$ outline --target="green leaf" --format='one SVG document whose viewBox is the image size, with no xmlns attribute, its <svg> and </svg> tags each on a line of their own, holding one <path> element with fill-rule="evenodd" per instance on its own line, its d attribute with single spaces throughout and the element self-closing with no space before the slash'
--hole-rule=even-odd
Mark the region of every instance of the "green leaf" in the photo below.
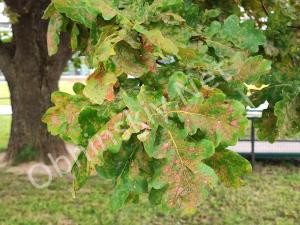
<svg viewBox="0 0 300 225">
<path fill-rule="evenodd" d="M 153 7 L 157 10 L 159 9 L 165 11 L 163 10 L 168 10 L 173 9 L 177 7 L 179 7 L 179 8 L 183 5 L 184 1 L 182 0 L 154 0 L 152 4 L 152 8 Z"/>
<path fill-rule="evenodd" d="M 269 109 L 268 110 L 264 110 L 262 114 L 262 117 L 255 121 L 255 128 L 257 128 L 257 135 L 260 140 L 267 140 L 272 143 L 276 140 L 275 139 L 279 136 L 279 132 L 277 127 L 276 125 L 277 121 L 277 117 L 274 115 L 274 111 Z"/>
<path fill-rule="evenodd" d="M 86 182 L 90 174 L 90 172 L 88 166 L 88 162 L 85 152 L 81 152 L 77 158 L 77 159 L 74 164 L 71 171 L 74 177 L 73 186 L 73 188 L 75 192 L 79 190 Z"/>
<path fill-rule="evenodd" d="M 135 29 L 139 32 L 143 34 L 150 43 L 159 48 L 163 51 L 170 54 L 175 55 L 178 53 L 178 48 L 175 43 L 171 40 L 163 36 L 162 32 L 161 31 L 156 29 L 152 30 L 149 30 L 149 31 L 144 28 L 140 26 L 136 26 Z"/>
<path fill-rule="evenodd" d="M 58 135 L 66 141 L 76 144 L 81 144 L 81 130 L 80 126 L 78 122 L 78 117 L 83 107 L 89 103 L 85 98 L 78 96 L 73 96 L 66 93 L 60 92 L 54 92 L 51 97 L 51 101 L 56 105 L 53 107 L 49 108 L 42 118 L 42 121 L 47 124 L 48 130 L 52 135 Z"/>
<path fill-rule="evenodd" d="M 72 28 L 71 35 L 71 46 L 72 50 L 76 50 L 78 46 L 78 36 L 80 33 L 78 28 L 76 24 L 77 23 L 74 23 Z"/>
<path fill-rule="evenodd" d="M 296 134 L 299 133 L 300 123 L 300 115 L 299 111 L 300 105 L 300 94 L 299 94 L 295 96 L 290 96 L 287 94 L 285 94 L 282 100 L 277 102 L 274 109 L 274 114 L 277 118 L 277 122 L 276 123 L 277 129 L 279 132 L 279 136 L 282 137 L 291 137 Z"/>
<path fill-rule="evenodd" d="M 112 60 L 118 69 L 125 73 L 135 77 L 140 77 L 142 76 L 149 71 L 156 67 L 156 63 L 154 59 L 148 57 L 148 59 L 146 54 L 144 54 L 142 58 L 141 55 L 140 51 L 131 48 L 127 45 L 124 43 L 119 43 L 115 48 L 115 50 L 117 54 L 113 57 L 112 56 Z"/>
<path fill-rule="evenodd" d="M 240 102 L 232 100 L 231 101 L 225 100 L 225 96 L 222 94 L 214 94 L 201 104 L 196 104 L 188 105 L 178 110 L 173 110 L 168 113 L 176 113 L 181 119 L 184 123 L 185 128 L 187 132 L 191 135 L 196 134 L 198 128 L 206 137 L 214 142 L 217 147 L 220 143 L 223 146 L 231 146 L 237 144 L 238 138 L 242 136 L 248 123 L 245 114 L 245 108 Z"/>
<path fill-rule="evenodd" d="M 189 82 L 187 76 L 182 72 L 175 72 L 170 78 L 168 84 L 168 92 L 169 96 L 172 100 L 183 97 L 183 88 L 187 86 Z"/>
<path fill-rule="evenodd" d="M 103 73 L 103 71 L 99 70 L 100 71 L 96 71 L 88 77 L 87 83 L 84 89 L 83 90 L 83 94 L 88 98 L 89 98 L 92 103 L 102 104 L 105 100 L 109 101 L 113 101 L 115 98 L 114 90 L 114 86 L 117 81 L 117 75 L 113 73 L 109 72 Z"/>
<path fill-rule="evenodd" d="M 236 15 L 232 15 L 226 19 L 222 25 L 221 23 L 214 21 L 209 27 L 205 29 L 205 37 L 207 38 L 206 42 L 209 46 L 214 48 L 217 55 L 221 57 L 228 56 L 232 55 L 235 51 L 234 47 L 246 50 L 251 53 L 257 53 L 260 47 L 266 43 L 266 38 L 261 30 L 255 28 L 254 22 L 250 20 L 245 21 L 241 24 L 239 19 Z"/>
<path fill-rule="evenodd" d="M 52 3 L 54 2 L 50 3 L 44 12 L 42 19 L 46 19 L 45 20 L 50 18 L 51 16 L 55 14 L 56 10 L 54 4 Z"/>
<path fill-rule="evenodd" d="M 217 17 L 221 14 L 221 10 L 219 9 L 209 9 L 211 10 L 206 9 L 204 13 L 204 17 L 208 18 L 208 19 Z"/>
<path fill-rule="evenodd" d="M 102 165 L 98 165 L 96 166 L 96 170 L 99 176 L 103 178 L 110 179 L 120 179 L 122 175 L 123 177 L 128 175 L 128 171 L 130 168 L 133 160 L 135 160 L 138 165 L 144 169 L 142 170 L 150 170 L 145 168 L 145 166 L 140 165 L 143 164 L 147 164 L 146 159 L 142 153 L 140 143 L 136 142 L 136 140 L 132 139 L 128 141 L 123 143 L 119 151 L 118 152 L 114 152 L 106 151 L 103 153 L 103 163 Z M 143 160 L 142 162 L 138 162 L 139 160 Z"/>
<path fill-rule="evenodd" d="M 224 22 L 223 28 L 223 32 L 227 40 L 232 42 L 235 45 L 240 48 L 245 49 L 252 53 L 254 53 L 258 52 L 259 48 L 259 46 L 265 44 L 266 40 L 265 35 L 264 37 L 263 32 L 255 28 L 255 25 L 253 21 L 249 20 L 246 21 L 240 24 L 240 21 L 238 17 L 234 15 L 227 18 Z"/>
<path fill-rule="evenodd" d="M 242 179 L 241 181 L 242 176 L 244 176 L 252 172 L 251 164 L 244 158 L 237 153 L 226 149 L 223 150 L 219 150 L 210 158 L 206 160 L 206 162 L 209 166 L 213 168 L 221 180 L 226 186 L 230 186 L 237 187 L 241 185 L 242 183 Z"/>
<path fill-rule="evenodd" d="M 125 203 L 129 196 L 130 192 L 130 183 L 126 180 L 121 179 L 117 184 L 114 190 L 113 194 L 111 198 L 111 206 L 113 211 L 115 211 L 121 208 Z"/>
<path fill-rule="evenodd" d="M 83 83 L 77 82 L 75 84 L 74 82 L 73 89 L 74 93 L 78 95 L 82 95 L 85 85 Z"/>
<path fill-rule="evenodd" d="M 241 53 L 239 52 L 229 59 L 228 63 L 224 64 L 222 69 L 225 74 L 226 78 L 229 79 L 231 78 L 235 80 L 238 80 L 249 83 L 254 83 L 258 81 L 261 77 L 261 76 L 266 75 L 271 72 L 271 61 L 265 59 L 261 56 L 247 57 Z"/>
<path fill-rule="evenodd" d="M 108 36 L 101 36 L 96 46 L 95 45 L 95 49 L 93 57 L 93 64 L 94 66 L 98 66 L 100 62 L 103 62 L 108 60 L 111 56 L 116 55 L 115 49 L 115 45 L 123 39 L 123 37 L 119 36 L 119 32 L 114 32 L 116 33 L 111 34 Z"/>
<path fill-rule="evenodd" d="M 103 160 L 103 154 L 105 151 L 109 151 L 113 153 L 117 153 L 120 149 L 122 145 L 122 138 L 121 136 L 123 132 L 122 125 L 124 124 L 125 120 L 125 113 L 120 113 L 111 117 L 111 119 L 92 137 L 89 141 L 87 148 L 87 155 L 92 167 L 96 165 L 96 164 L 100 165 L 104 163 Z"/>
<path fill-rule="evenodd" d="M 114 112 L 111 107 L 106 105 L 101 105 L 103 106 L 87 106 L 82 109 L 79 115 L 78 120 L 79 123 L 81 128 L 82 144 L 84 144 L 84 146 L 86 146 L 89 139 L 93 137 L 97 132 L 100 129 L 108 122 L 110 118 L 114 113 Z"/>
<path fill-rule="evenodd" d="M 163 197 L 168 187 L 168 185 L 165 186 L 160 189 L 158 189 L 152 188 L 149 194 L 149 201 L 154 205 L 158 205 L 162 203 Z"/>
<path fill-rule="evenodd" d="M 61 30 L 63 26 L 64 20 L 63 22 L 63 17 L 60 13 L 56 12 L 55 12 L 51 15 L 48 27 L 47 40 L 48 52 L 49 56 L 51 56 L 57 53 L 58 49 L 58 46 L 60 42 L 60 36 Z"/>
<path fill-rule="evenodd" d="M 54 5 L 57 10 L 62 13 L 64 13 L 70 18 L 75 21 L 80 23 L 88 27 L 88 28 L 92 28 L 92 26 L 96 24 L 96 20 L 97 16 L 101 14 L 104 19 L 106 20 L 110 20 L 114 17 L 115 17 L 117 13 L 115 9 L 112 7 L 110 2 L 105 0 L 97 1 L 99 0 L 53 0 Z"/>
</svg>

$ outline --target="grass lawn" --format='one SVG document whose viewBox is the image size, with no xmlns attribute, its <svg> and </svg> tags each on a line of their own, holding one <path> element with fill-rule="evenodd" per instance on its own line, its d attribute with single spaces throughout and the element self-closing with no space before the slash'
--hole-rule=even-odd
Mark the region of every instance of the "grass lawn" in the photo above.
<svg viewBox="0 0 300 225">
<path fill-rule="evenodd" d="M 19 177 L 0 171 L 0 224 L 6 225 L 21 224 L 25 225 L 44 224 L 58 224 L 65 225 L 78 224 L 91 225 L 95 224 L 130 225 L 150 224 L 159 225 L 189 224 L 230 225 L 243 225 L 264 224 L 293 225 L 300 224 L 300 167 L 285 163 L 279 164 L 259 165 L 253 175 L 246 179 L 246 185 L 239 189 L 227 189 L 219 186 L 200 207 L 195 215 L 182 217 L 177 213 L 164 214 L 158 209 L 153 208 L 145 201 L 137 205 L 129 205 L 115 214 L 110 211 L 108 195 L 112 186 L 97 178 L 92 178 L 78 194 L 77 198 L 73 199 L 70 191 L 71 185 L 71 180 L 64 178 L 56 178 L 47 189 L 35 189 L 29 182 L 27 177 L 23 176 Z"/>
<path fill-rule="evenodd" d="M 0 82 L 0 105 L 10 105 L 10 101 L 9 96 L 10 98 L 9 90 L 6 82 Z"/>
<path fill-rule="evenodd" d="M 0 152 L 4 150 L 7 146 L 9 138 L 10 131 L 11 117 L 12 116 L 0 116 Z"/>
</svg>

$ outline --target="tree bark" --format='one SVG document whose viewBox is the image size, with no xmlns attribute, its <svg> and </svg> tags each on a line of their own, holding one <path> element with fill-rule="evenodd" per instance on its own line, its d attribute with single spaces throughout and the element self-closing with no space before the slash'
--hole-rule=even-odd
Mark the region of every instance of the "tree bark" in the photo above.
<svg viewBox="0 0 300 225">
<path fill-rule="evenodd" d="M 50 105 L 50 97 L 52 92 L 58 89 L 58 82 L 66 64 L 71 55 L 71 51 L 69 47 L 69 38 L 66 33 L 62 35 L 61 42 L 58 53 L 52 57 L 48 56 L 46 39 L 47 27 L 48 22 L 41 19 L 44 10 L 50 1 L 11 0 L 7 0 L 6 3 L 12 11 L 18 13 L 19 17 L 17 23 L 12 25 L 13 35 L 13 48 L 5 55 L 10 55 L 9 61 L 4 64 L 0 56 L 2 67 L 1 69 L 4 74 L 8 84 L 11 96 L 12 112 L 12 120 L 11 131 L 6 158 L 8 160 L 12 160 L 23 151 L 27 148 L 36 151 L 38 157 L 43 160 L 48 160 L 47 154 L 51 154 L 54 158 L 62 154 L 66 154 L 64 142 L 57 138 L 52 136 L 47 132 L 46 125 L 41 122 L 42 116 Z M 3 56 L 5 52 L 0 52 Z"/>
</svg>

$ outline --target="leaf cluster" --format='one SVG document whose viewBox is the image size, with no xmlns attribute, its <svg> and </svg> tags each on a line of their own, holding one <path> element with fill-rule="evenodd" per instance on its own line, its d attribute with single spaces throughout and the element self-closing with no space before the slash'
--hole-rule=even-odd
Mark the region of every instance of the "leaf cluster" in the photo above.
<svg viewBox="0 0 300 225">
<path fill-rule="evenodd" d="M 53 0 L 46 11 L 44 17 L 49 19 L 48 46 L 50 55 L 56 54 L 60 33 L 66 31 L 70 32 L 72 48 L 88 58 L 89 65 L 96 70 L 88 77 L 86 84 L 76 83 L 74 87 L 75 95 L 57 92 L 52 95 L 53 106 L 46 113 L 43 119 L 51 133 L 83 148 L 73 168 L 74 186 L 76 192 L 86 182 L 87 178 L 95 173 L 114 182 L 115 186 L 111 197 L 113 209 L 118 209 L 128 202 L 138 202 L 141 195 L 146 195 L 151 203 L 168 208 L 180 208 L 187 213 L 193 212 L 214 185 L 221 181 L 226 185 L 237 187 L 242 183 L 241 177 L 252 171 L 248 161 L 226 148 L 236 144 L 238 138 L 243 135 L 247 125 L 245 106 L 252 104 L 248 91 L 248 85 L 261 85 L 263 80 L 267 80 L 272 68 L 271 62 L 262 51 L 269 41 L 264 33 L 253 20 L 241 21 L 238 15 L 224 16 L 219 9 L 212 9 L 199 1 L 165 0 Z M 283 117 L 280 123 L 285 123 Z M 264 92 L 258 93 L 265 96 Z"/>
</svg>

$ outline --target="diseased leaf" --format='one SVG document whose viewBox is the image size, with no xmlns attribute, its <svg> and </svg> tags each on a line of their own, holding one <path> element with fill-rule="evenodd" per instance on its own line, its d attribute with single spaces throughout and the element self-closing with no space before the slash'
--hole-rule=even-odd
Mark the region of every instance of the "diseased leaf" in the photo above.
<svg viewBox="0 0 300 225">
<path fill-rule="evenodd" d="M 226 65 L 224 62 L 223 71 L 227 79 L 231 79 L 238 80 L 249 83 L 253 83 L 257 82 L 260 78 L 261 76 L 266 75 L 271 71 L 271 61 L 266 60 L 261 56 L 248 57 L 248 58 L 244 55 L 240 53 L 236 53 L 229 61 L 226 61 Z"/>
<path fill-rule="evenodd" d="M 248 123 L 246 118 L 244 114 L 245 110 L 244 106 L 240 103 L 236 101 L 231 101 L 225 100 L 225 96 L 222 94 L 215 94 L 210 97 L 202 104 L 198 104 L 188 105 L 178 110 L 171 111 L 168 113 L 176 113 L 181 119 L 184 123 L 185 128 L 190 135 L 194 135 L 197 131 L 199 129 L 206 137 L 214 142 L 217 147 L 220 143 L 223 146 L 228 146 L 235 145 L 237 142 L 239 137 L 243 134 L 246 127 Z"/>
<path fill-rule="evenodd" d="M 75 192 L 82 187 L 87 179 L 96 172 L 104 179 L 112 181 L 111 207 L 116 211 L 128 203 L 138 203 L 146 195 L 152 204 L 161 205 L 164 209 L 177 208 L 186 213 L 192 213 L 207 196 L 210 188 L 214 186 L 220 178 L 227 186 L 240 186 L 242 177 L 250 172 L 251 168 L 248 162 L 236 153 L 226 150 L 227 146 L 235 145 L 239 138 L 243 136 L 248 123 L 245 113 L 246 106 L 257 106 L 267 101 L 270 107 L 263 113 L 263 118 L 256 121 L 259 137 L 274 141 L 276 137 L 293 135 L 300 130 L 299 122 L 299 74 L 297 60 L 300 56 L 299 49 L 294 46 L 299 40 L 292 24 L 300 19 L 296 15 L 297 10 L 290 6 L 274 7 L 276 3 L 268 2 L 268 8 L 270 13 L 267 20 L 260 4 L 241 2 L 240 7 L 235 3 L 220 1 L 199 1 L 165 0 L 144 1 L 140 0 L 53 0 L 45 13 L 44 18 L 50 18 L 48 38 L 49 54 L 55 54 L 58 48 L 60 33 L 65 31 L 70 33 L 71 48 L 87 59 L 89 66 L 96 71 L 88 77 L 86 84 L 76 83 L 73 88 L 75 95 L 58 92 L 52 95 L 53 106 L 45 114 L 43 120 L 48 126 L 50 133 L 84 148 L 73 167 Z M 248 15 L 256 20 L 241 18 L 242 14 Z M 278 20 L 278 15 L 284 16 L 284 21 Z M 237 13 L 232 16 L 229 12 Z"/>
<path fill-rule="evenodd" d="M 86 182 L 90 174 L 88 166 L 88 161 L 84 152 L 81 152 L 77 158 L 77 159 L 74 164 L 71 171 L 74 177 L 73 184 L 73 188 L 75 192 L 79 190 Z"/>
<path fill-rule="evenodd" d="M 50 108 L 49 108 L 43 117 L 42 121 L 47 124 L 48 130 L 52 135 L 57 135 L 66 141 L 79 145 L 81 142 L 81 130 L 80 126 L 78 122 L 78 117 L 82 108 L 89 102 L 85 98 L 77 96 L 73 96 L 66 93 L 58 92 L 54 92 L 51 97 L 51 101 L 56 105 Z"/>
<path fill-rule="evenodd" d="M 120 113 L 111 117 L 111 119 L 92 137 L 89 141 L 87 148 L 87 155 L 92 167 L 97 164 L 101 165 L 102 164 L 104 163 L 102 159 L 103 159 L 103 155 L 104 151 L 109 151 L 113 153 L 117 153 L 120 149 L 122 144 L 122 140 L 121 136 L 123 132 L 122 127 L 120 127 L 124 124 L 125 120 L 125 113 Z"/>
<path fill-rule="evenodd" d="M 182 137 L 178 137 L 175 133 L 168 130 L 167 132 L 169 136 L 167 141 L 163 144 L 163 150 L 164 160 L 162 163 L 161 167 L 156 170 L 153 178 L 150 183 L 150 187 L 153 188 L 151 192 L 152 194 L 158 190 L 166 188 L 162 202 L 169 207 L 179 207 L 184 210 L 185 213 L 192 213 L 203 198 L 202 188 L 208 187 L 216 184 L 217 177 L 213 170 L 200 161 L 204 158 L 202 154 L 205 150 L 203 145 L 202 149 L 196 146 L 187 147 L 186 143 L 182 141 Z M 210 152 L 207 156 L 209 156 L 214 152 Z M 185 146 L 185 149 L 181 148 Z"/>
<path fill-rule="evenodd" d="M 64 13 L 70 18 L 75 21 L 80 23 L 88 27 L 88 28 L 92 28 L 92 26 L 96 24 L 96 20 L 97 16 L 101 14 L 102 16 L 105 20 L 109 20 L 116 16 L 117 13 L 115 9 L 111 6 L 109 1 L 103 0 L 100 1 L 96 0 L 53 0 L 52 2 L 53 2 L 55 7 L 59 12 Z"/>
<path fill-rule="evenodd" d="M 210 167 L 214 169 L 221 180 L 226 186 L 230 186 L 237 187 L 241 185 L 242 183 L 242 179 L 241 181 L 242 176 L 249 174 L 252 170 L 251 165 L 248 161 L 237 153 L 226 149 L 222 150 L 219 150 L 210 158 L 206 160 L 206 162 Z"/>
<path fill-rule="evenodd" d="M 48 52 L 49 56 L 51 56 L 57 53 L 58 49 L 58 46 L 60 42 L 60 35 L 63 24 L 63 17 L 60 13 L 56 12 L 55 12 L 51 15 L 48 27 L 47 40 Z"/>
<path fill-rule="evenodd" d="M 93 64 L 94 66 L 98 66 L 100 62 L 103 62 L 108 60 L 111 56 L 116 55 L 115 49 L 115 45 L 123 39 L 120 35 L 119 37 L 119 32 L 115 32 L 117 33 L 110 34 L 109 36 L 104 36 L 100 38 L 96 46 L 95 45 L 95 50 L 93 54 Z"/>
<path fill-rule="evenodd" d="M 136 26 L 135 29 L 139 32 L 143 34 L 150 43 L 159 48 L 163 50 L 164 52 L 175 55 L 178 53 L 178 48 L 173 42 L 173 41 L 163 36 L 162 32 L 159 30 L 149 30 L 149 31 L 144 28 L 140 26 Z"/>
<path fill-rule="evenodd" d="M 77 23 L 74 23 L 72 28 L 71 35 L 71 48 L 74 50 L 76 50 L 78 46 L 78 36 L 80 33 L 78 28 L 76 24 Z"/>
<path fill-rule="evenodd" d="M 96 71 L 88 77 L 87 83 L 84 89 L 83 90 L 83 94 L 88 98 L 89 98 L 92 103 L 96 103 L 101 105 L 105 100 L 109 101 L 113 101 L 115 98 L 114 90 L 114 86 L 117 81 L 117 75 L 113 73 L 109 72 L 104 73 L 103 71 L 99 70 L 100 71 Z"/>
<path fill-rule="evenodd" d="M 129 74 L 135 77 L 140 77 L 144 75 L 145 73 L 151 69 L 151 66 L 155 66 L 156 64 L 155 60 L 149 59 L 150 58 L 145 58 L 141 55 L 140 51 L 130 48 L 129 47 L 129 46 L 123 43 L 120 43 L 120 44 L 116 46 L 115 51 L 117 52 L 116 56 L 113 57 L 112 60 L 118 68 L 118 69 L 127 74 Z"/>
</svg>

